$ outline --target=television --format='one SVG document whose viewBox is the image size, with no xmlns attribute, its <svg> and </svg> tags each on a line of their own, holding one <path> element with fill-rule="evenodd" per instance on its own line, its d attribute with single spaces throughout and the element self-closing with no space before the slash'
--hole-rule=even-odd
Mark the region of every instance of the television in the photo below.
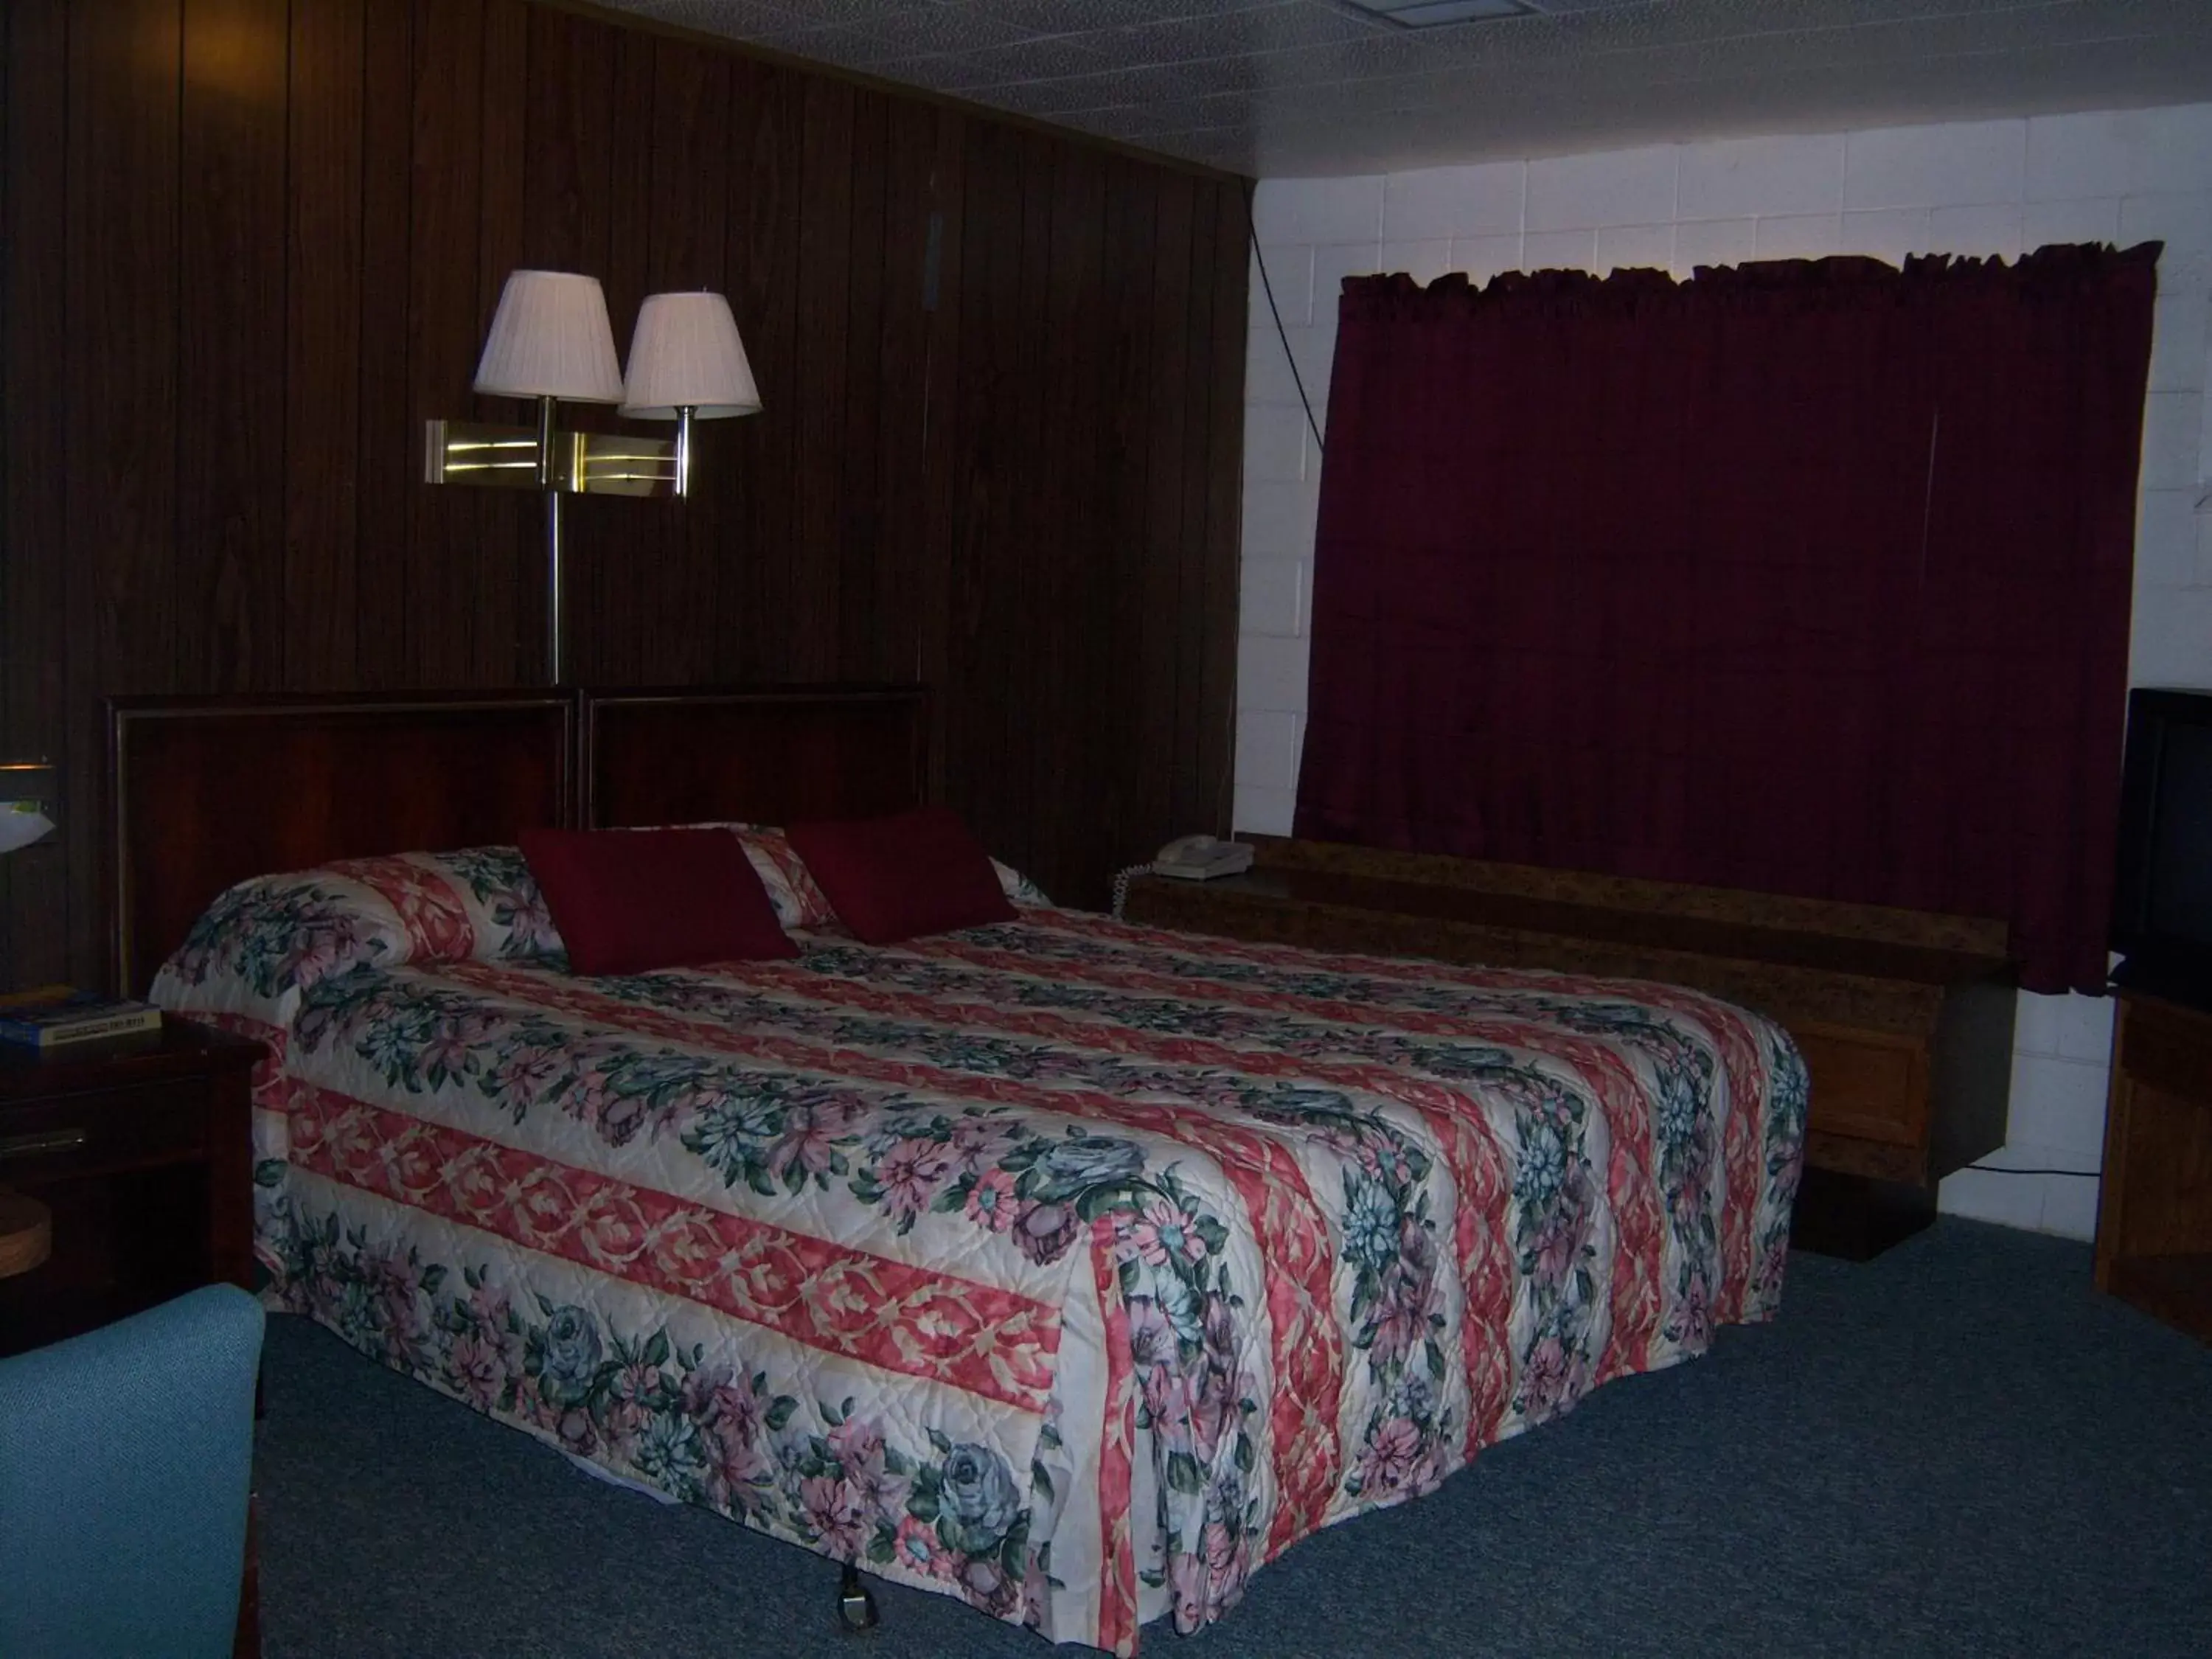
<svg viewBox="0 0 2212 1659">
<path fill-rule="evenodd" d="M 2111 943 L 2126 959 L 2112 975 L 2118 984 L 2212 1011 L 2212 691 L 2137 690 L 2130 693 L 2122 788 L 2118 863 Z"/>
</svg>

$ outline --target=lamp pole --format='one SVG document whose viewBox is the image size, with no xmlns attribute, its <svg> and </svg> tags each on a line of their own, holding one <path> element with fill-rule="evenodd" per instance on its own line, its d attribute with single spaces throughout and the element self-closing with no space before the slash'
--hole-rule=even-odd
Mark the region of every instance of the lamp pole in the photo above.
<svg viewBox="0 0 2212 1659">
<path fill-rule="evenodd" d="M 562 582 L 562 556 L 561 527 L 561 492 L 555 489 L 545 491 L 545 539 L 547 556 L 547 655 L 550 684 L 556 688 L 562 684 L 566 670 L 563 650 Z"/>
<path fill-rule="evenodd" d="M 545 542 L 547 558 L 547 658 L 550 685 L 557 688 L 563 681 L 562 563 L 561 531 L 561 491 L 555 465 L 556 398 L 544 395 L 538 398 L 537 466 L 538 487 L 544 495 L 545 505 Z"/>
</svg>

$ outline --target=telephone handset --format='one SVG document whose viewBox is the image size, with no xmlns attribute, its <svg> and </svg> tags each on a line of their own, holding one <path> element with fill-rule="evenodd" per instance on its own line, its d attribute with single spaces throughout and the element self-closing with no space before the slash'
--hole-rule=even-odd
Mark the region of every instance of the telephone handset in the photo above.
<svg viewBox="0 0 2212 1659">
<path fill-rule="evenodd" d="M 1150 867 L 1154 874 L 1189 880 L 1204 880 L 1244 872 L 1253 867 L 1254 848 L 1248 843 L 1219 840 L 1209 835 L 1199 834 L 1180 838 L 1164 846 Z"/>
</svg>

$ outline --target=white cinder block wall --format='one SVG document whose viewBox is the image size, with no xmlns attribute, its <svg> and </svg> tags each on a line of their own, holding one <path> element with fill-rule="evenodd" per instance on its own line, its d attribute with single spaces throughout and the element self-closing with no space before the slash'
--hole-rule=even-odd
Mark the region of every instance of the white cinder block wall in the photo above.
<svg viewBox="0 0 2212 1659">
<path fill-rule="evenodd" d="M 1909 252 L 2005 256 L 2057 240 L 2165 241 L 2143 449 L 2130 667 L 2134 684 L 2212 688 L 2212 512 L 2197 507 L 2212 483 L 2212 421 L 2207 417 L 2208 314 L 2212 313 L 2212 104 L 2164 109 L 1735 140 L 1352 178 L 1264 180 L 1255 198 L 1255 224 L 1294 359 L 1324 429 L 1339 281 L 1346 274 L 1405 270 L 1422 280 L 1456 269 L 1479 281 L 1510 269 L 1662 266 L 1685 276 L 1697 265 L 1851 252 L 1896 260 Z M 1255 265 L 1251 289 L 1235 817 L 1239 830 L 1288 833 L 1303 733 L 1319 460 Z M 2094 1171 L 2100 1160 L 2112 1001 L 2023 995 L 2018 1018 L 2008 1146 L 1990 1163 Z M 2087 1179 L 1961 1172 L 1943 1185 L 1945 1209 L 2081 1238 L 2093 1232 L 2097 1184 Z"/>
</svg>

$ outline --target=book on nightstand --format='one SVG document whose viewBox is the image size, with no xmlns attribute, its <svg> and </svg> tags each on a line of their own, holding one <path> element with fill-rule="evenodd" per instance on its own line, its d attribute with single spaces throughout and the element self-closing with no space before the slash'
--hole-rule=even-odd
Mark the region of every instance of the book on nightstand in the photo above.
<svg viewBox="0 0 2212 1659">
<path fill-rule="evenodd" d="M 0 995 L 0 1042 L 46 1050 L 76 1043 L 157 1030 L 162 1026 L 162 1012 L 154 1006 L 132 1000 L 107 997 L 58 985 Z"/>
</svg>

